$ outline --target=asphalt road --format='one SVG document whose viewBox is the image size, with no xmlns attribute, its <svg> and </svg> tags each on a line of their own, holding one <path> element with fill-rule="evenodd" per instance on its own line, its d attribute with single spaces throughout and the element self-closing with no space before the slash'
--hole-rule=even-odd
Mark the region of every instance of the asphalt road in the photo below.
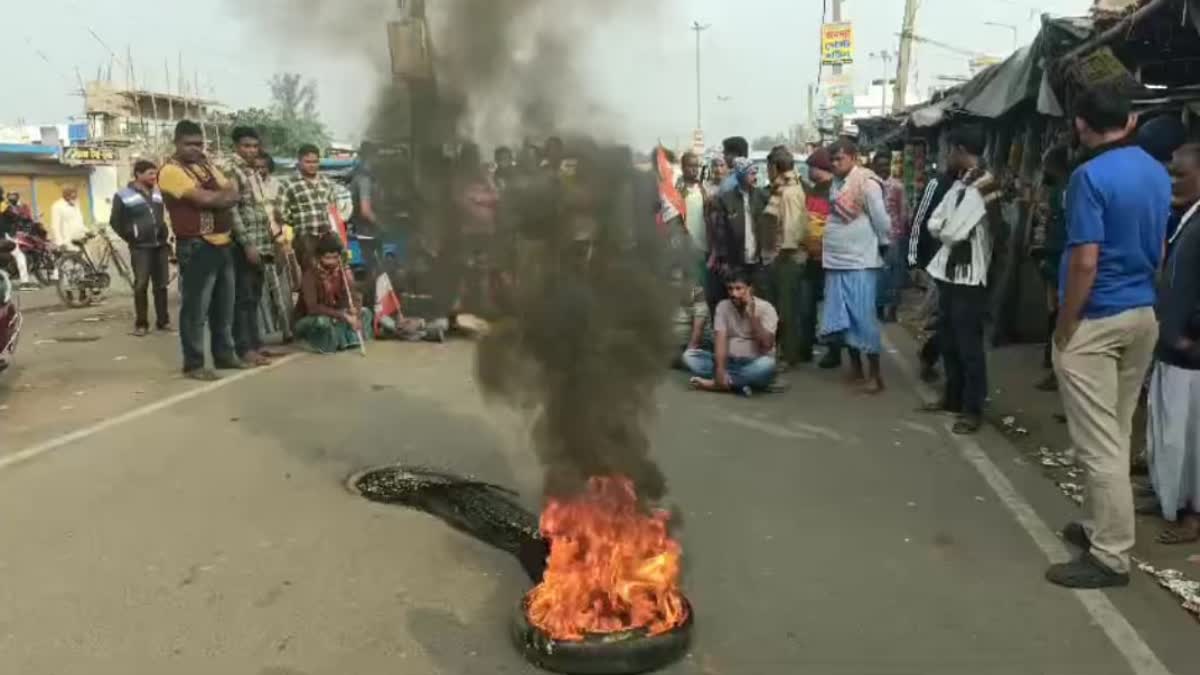
<svg viewBox="0 0 1200 675">
<path fill-rule="evenodd" d="M 70 428 L 29 428 L 18 445 L 0 436 L 0 462 L 23 451 L 27 460 L 0 467 L 0 672 L 26 675 L 229 674 L 266 675 L 533 673 L 508 643 L 506 618 L 525 587 L 515 562 L 419 513 L 363 502 L 342 487 L 348 473 L 367 466 L 400 461 L 446 467 L 520 489 L 534 507 L 540 472 L 524 441 L 524 423 L 512 413 L 483 404 L 472 382 L 470 344 L 373 346 L 370 358 L 304 356 L 208 391 L 164 384 L 162 396 L 56 442 Z M 795 372 L 788 394 L 744 400 L 685 392 L 682 375 L 664 383 L 654 437 L 656 452 L 671 482 L 671 501 L 682 510 L 687 591 L 698 612 L 691 656 L 668 672 L 706 675 L 841 674 L 1027 674 L 1079 675 L 1195 673 L 1196 623 L 1144 576 L 1129 588 L 1106 594 L 1078 594 L 1051 588 L 1040 577 L 1058 542 L 1046 533 L 1073 515 L 1072 507 L 998 435 L 985 432 L 977 444 L 959 445 L 944 432 L 944 420 L 914 413 L 919 398 L 892 362 L 890 392 L 876 400 L 854 396 L 830 373 Z"/>
</svg>

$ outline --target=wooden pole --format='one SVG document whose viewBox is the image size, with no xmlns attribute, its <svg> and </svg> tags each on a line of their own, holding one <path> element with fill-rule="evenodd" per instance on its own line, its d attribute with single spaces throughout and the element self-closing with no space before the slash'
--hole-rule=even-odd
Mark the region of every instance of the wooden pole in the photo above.
<svg viewBox="0 0 1200 675">
<path fill-rule="evenodd" d="M 916 17 L 919 4 L 919 0 L 906 0 L 904 15 L 901 33 L 901 38 L 893 103 L 893 111 L 897 113 L 902 112 L 906 104 L 910 74 L 912 67 L 912 51 Z"/>
<path fill-rule="evenodd" d="M 165 77 L 164 84 L 164 91 L 167 95 L 168 109 L 168 117 L 170 122 L 175 122 L 174 105 L 173 106 L 174 100 L 171 96 L 171 81 L 169 69 L 169 61 L 164 58 L 164 73 Z"/>
</svg>

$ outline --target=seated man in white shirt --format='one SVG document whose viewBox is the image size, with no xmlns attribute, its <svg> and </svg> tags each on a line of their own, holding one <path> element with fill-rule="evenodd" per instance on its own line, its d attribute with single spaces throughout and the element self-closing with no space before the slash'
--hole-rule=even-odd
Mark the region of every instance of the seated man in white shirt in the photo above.
<svg viewBox="0 0 1200 675">
<path fill-rule="evenodd" d="M 712 392 L 732 392 L 749 395 L 755 390 L 766 390 L 770 388 L 777 372 L 775 352 L 778 317 L 776 310 L 768 301 L 755 297 L 752 276 L 748 270 L 738 269 L 730 274 L 727 280 L 728 299 L 722 301 L 717 307 L 714 320 L 714 339 L 715 353 L 700 349 L 689 349 L 683 356 L 684 365 L 694 376 L 690 383 L 694 389 Z"/>
</svg>

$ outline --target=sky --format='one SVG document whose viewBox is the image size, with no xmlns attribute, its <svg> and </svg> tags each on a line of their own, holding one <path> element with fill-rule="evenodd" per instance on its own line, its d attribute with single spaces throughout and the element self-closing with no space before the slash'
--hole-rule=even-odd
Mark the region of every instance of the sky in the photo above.
<svg viewBox="0 0 1200 675">
<path fill-rule="evenodd" d="M 83 112 L 78 80 L 91 80 L 111 65 L 113 82 L 125 83 L 131 61 L 137 87 L 163 89 L 168 69 L 175 90 L 181 57 L 186 80 L 199 82 L 200 93 L 234 109 L 268 104 L 267 80 L 278 71 L 300 72 L 317 80 L 321 116 L 339 140 L 354 141 L 362 135 L 386 46 L 383 26 L 318 44 L 278 23 L 247 15 L 243 8 L 259 1 L 276 7 L 309 3 L 314 0 L 212 0 L 200 3 L 170 0 L 140 5 L 131 13 L 129 0 L 0 0 L 5 6 L 6 39 L 0 42 L 0 63 L 6 67 L 6 92 L 0 100 L 0 125 L 60 123 Z M 705 133 L 710 141 L 735 133 L 750 137 L 781 132 L 807 118 L 807 86 L 817 80 L 822 0 L 648 0 L 658 11 L 615 17 L 581 37 L 578 80 L 589 96 L 613 118 L 610 126 L 638 148 L 659 140 L 674 145 L 685 145 L 695 124 L 696 107 L 694 19 L 712 26 L 701 35 L 701 95 Z M 916 34 L 972 50 L 1004 57 L 1012 51 L 1012 29 L 985 25 L 990 22 L 1016 26 L 1022 45 L 1035 37 L 1040 13 L 1075 16 L 1086 12 L 1093 0 L 920 0 Z M 845 13 L 856 24 L 856 79 L 859 85 L 882 76 L 883 63 L 868 54 L 897 49 L 904 2 L 900 0 L 845 0 Z M 940 75 L 966 75 L 968 58 L 927 44 L 917 47 L 914 72 L 921 93 Z M 355 5 L 358 0 L 327 0 L 332 8 Z M 549 4 L 594 0 L 545 0 Z"/>
</svg>

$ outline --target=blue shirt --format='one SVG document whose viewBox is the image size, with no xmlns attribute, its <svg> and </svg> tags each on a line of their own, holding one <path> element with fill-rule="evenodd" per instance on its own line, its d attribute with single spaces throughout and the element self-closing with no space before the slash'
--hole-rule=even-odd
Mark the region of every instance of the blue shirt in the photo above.
<svg viewBox="0 0 1200 675">
<path fill-rule="evenodd" d="M 1097 319 L 1112 316 L 1128 310 L 1153 306 L 1156 301 L 1155 275 L 1161 263 L 1168 219 L 1171 212 L 1171 188 L 1169 176 L 1164 166 L 1138 147 L 1125 147 L 1104 152 L 1072 173 L 1067 190 L 1065 207 L 1067 223 L 1066 246 L 1059 276 L 1059 302 L 1064 301 L 1069 270 L 1067 257 L 1073 248 L 1087 244 L 1099 244 L 1099 256 L 1095 282 L 1084 310 L 1084 318 Z"/>
</svg>

